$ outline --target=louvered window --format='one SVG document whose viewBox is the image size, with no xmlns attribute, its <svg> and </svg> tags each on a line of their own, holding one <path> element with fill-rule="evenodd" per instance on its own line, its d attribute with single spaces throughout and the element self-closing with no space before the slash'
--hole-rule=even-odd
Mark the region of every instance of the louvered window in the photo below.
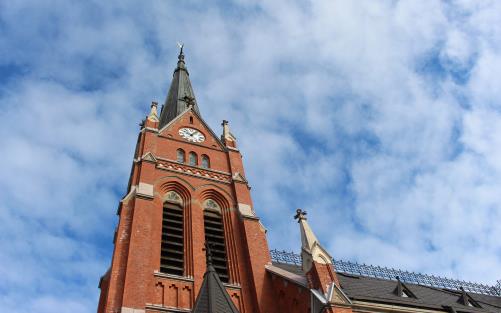
<svg viewBox="0 0 501 313">
<path fill-rule="evenodd" d="M 165 203 L 163 210 L 162 235 L 160 271 L 164 273 L 172 274 L 182 276 L 184 273 L 184 247 L 183 224 L 183 211 L 181 207 L 173 204 Z"/>
<path fill-rule="evenodd" d="M 208 200 L 205 205 L 204 218 L 205 239 L 207 244 L 211 245 L 212 251 L 212 255 L 213 265 L 218 275 L 222 282 L 228 282 L 229 280 L 224 236 L 224 230 L 223 223 L 220 211 L 215 211 L 220 207 L 212 200 Z"/>
</svg>

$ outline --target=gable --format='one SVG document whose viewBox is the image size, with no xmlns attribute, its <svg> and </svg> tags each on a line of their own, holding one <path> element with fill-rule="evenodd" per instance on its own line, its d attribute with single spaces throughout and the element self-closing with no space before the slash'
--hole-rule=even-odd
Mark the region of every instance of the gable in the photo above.
<svg viewBox="0 0 501 313">
<path fill-rule="evenodd" d="M 334 283 L 332 283 L 329 288 L 329 302 L 339 304 L 351 304 L 351 301 L 345 293 Z"/>
<path fill-rule="evenodd" d="M 165 137 L 186 142 L 187 143 L 225 151 L 226 149 L 220 139 L 195 110 L 188 108 L 162 128 L 159 131 L 159 135 Z M 178 131 L 183 128 L 190 128 L 198 131 L 206 138 L 201 142 L 191 142 L 182 137 Z"/>
</svg>

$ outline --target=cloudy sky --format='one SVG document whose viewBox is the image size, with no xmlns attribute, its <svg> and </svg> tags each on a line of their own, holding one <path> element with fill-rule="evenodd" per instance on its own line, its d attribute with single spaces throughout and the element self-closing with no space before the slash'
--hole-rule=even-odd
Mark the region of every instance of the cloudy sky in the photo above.
<svg viewBox="0 0 501 313">
<path fill-rule="evenodd" d="M 97 306 L 99 277 L 109 268 L 118 200 L 124 195 L 140 120 L 147 114 L 151 100 L 164 101 L 176 60 L 178 40 L 185 43 L 186 60 L 202 114 L 218 134 L 221 120 L 228 119 L 243 154 L 256 210 L 267 227 L 271 247 L 299 251 L 299 234 L 292 216 L 297 207 L 305 208 L 314 231 L 335 258 L 388 266 L 492 284 L 501 277 L 501 90 L 498 77 L 501 72 L 501 1 L 245 1 L 171 1 L 3 1 L 0 6 L 0 144 L 3 154 L 0 170 L 0 306 L 6 312 L 94 312 Z"/>
</svg>

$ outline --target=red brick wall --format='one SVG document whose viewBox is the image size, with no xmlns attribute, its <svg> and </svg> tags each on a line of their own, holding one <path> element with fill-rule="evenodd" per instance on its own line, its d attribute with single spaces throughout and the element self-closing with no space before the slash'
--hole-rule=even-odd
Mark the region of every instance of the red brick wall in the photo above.
<svg viewBox="0 0 501 313">
<path fill-rule="evenodd" d="M 308 289 L 298 285 L 280 277 L 274 275 L 272 278 L 273 297 L 276 307 L 274 311 L 267 311 L 270 313 L 276 312 L 277 313 L 310 313 L 310 292 Z"/>
</svg>

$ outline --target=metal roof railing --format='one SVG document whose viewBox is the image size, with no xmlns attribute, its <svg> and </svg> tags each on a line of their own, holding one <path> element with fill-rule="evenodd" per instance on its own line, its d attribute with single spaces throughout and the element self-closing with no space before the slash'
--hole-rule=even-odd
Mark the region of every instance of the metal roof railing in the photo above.
<svg viewBox="0 0 501 313">
<path fill-rule="evenodd" d="M 405 271 L 397 269 L 356 263 L 347 261 L 337 260 L 332 260 L 336 271 L 343 273 L 389 280 L 396 280 L 397 275 L 403 282 L 427 286 L 456 290 L 460 290 L 461 287 L 468 292 L 496 296 L 501 296 L 501 280 L 494 286 L 460 280 L 425 274 Z M 289 252 L 276 250 L 271 250 L 271 257 L 273 262 L 297 265 L 301 265 L 301 256 L 293 252 Z"/>
</svg>

